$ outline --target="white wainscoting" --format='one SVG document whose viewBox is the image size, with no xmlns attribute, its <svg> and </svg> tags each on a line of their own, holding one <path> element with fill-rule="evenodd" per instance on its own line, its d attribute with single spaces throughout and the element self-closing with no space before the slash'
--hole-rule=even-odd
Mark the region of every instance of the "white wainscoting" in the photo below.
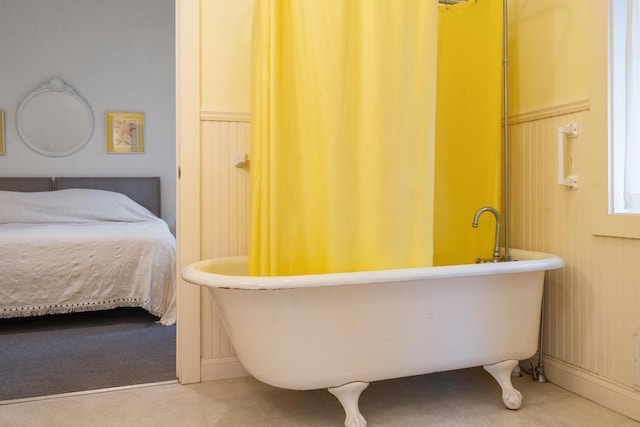
<svg viewBox="0 0 640 427">
<path fill-rule="evenodd" d="M 248 246 L 249 206 L 249 174 L 247 170 L 235 167 L 235 164 L 249 152 L 249 114 L 201 112 L 201 234 L 201 255 L 202 259 L 247 254 Z M 201 297 L 201 377 L 202 381 L 247 375 L 237 360 L 230 341 L 225 331 L 212 299 L 204 288 Z"/>
<path fill-rule="evenodd" d="M 547 274 L 545 289 L 544 344 L 546 375 L 550 381 L 635 419 L 640 419 L 640 395 L 635 384 L 634 335 L 640 332 L 640 240 L 595 236 L 592 231 L 599 220 L 593 188 L 596 178 L 587 165 L 606 160 L 586 158 L 596 150 L 587 150 L 588 145 L 608 143 L 590 139 L 590 113 L 588 100 L 510 118 L 510 230 L 512 247 L 555 253 L 565 258 L 566 268 Z M 235 167 L 236 159 L 249 151 L 249 115 L 203 113 L 201 117 L 202 135 L 202 258 L 240 254 L 246 254 L 248 233 L 248 173 Z M 202 296 L 202 380 L 244 375 L 208 294 Z M 557 184 L 557 128 L 569 123 L 578 123 L 579 136 L 568 143 L 568 172 L 579 175 L 579 190 L 569 190 Z"/>
<path fill-rule="evenodd" d="M 553 253 L 565 258 L 566 268 L 547 273 L 545 288 L 544 347 L 546 376 L 552 382 L 636 419 L 640 419 L 640 395 L 635 384 L 634 335 L 640 331 L 640 240 L 598 236 L 593 234 L 602 211 L 597 187 L 603 185 L 593 166 L 597 162 L 607 162 L 607 158 L 594 158 L 594 153 L 603 152 L 592 148 L 608 143 L 591 137 L 589 102 L 582 102 L 512 118 L 510 122 L 510 229 L 512 247 Z M 567 142 L 569 172 L 579 176 L 579 188 L 572 191 L 558 184 L 558 127 L 577 122 L 579 131 L 578 137 Z"/>
</svg>

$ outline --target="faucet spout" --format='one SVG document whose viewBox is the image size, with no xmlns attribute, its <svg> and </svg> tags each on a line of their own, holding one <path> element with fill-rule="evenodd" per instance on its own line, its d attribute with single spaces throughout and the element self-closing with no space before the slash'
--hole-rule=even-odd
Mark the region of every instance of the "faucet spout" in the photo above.
<svg viewBox="0 0 640 427">
<path fill-rule="evenodd" d="M 496 220 L 496 225 L 495 242 L 493 254 L 493 262 L 499 262 L 500 258 L 500 246 L 501 218 L 500 213 L 494 208 L 490 206 L 486 206 L 481 208 L 476 211 L 472 225 L 473 228 L 478 228 L 478 223 L 481 216 L 484 212 L 489 212 L 493 214 Z"/>
</svg>

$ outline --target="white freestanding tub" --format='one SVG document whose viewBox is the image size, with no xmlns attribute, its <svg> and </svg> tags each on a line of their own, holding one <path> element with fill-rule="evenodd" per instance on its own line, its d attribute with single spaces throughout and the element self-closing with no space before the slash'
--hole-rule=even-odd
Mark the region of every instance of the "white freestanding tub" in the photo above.
<svg viewBox="0 0 640 427">
<path fill-rule="evenodd" d="M 553 255 L 512 249 L 513 262 L 492 263 L 316 275 L 269 277 L 247 276 L 247 257 L 235 257 L 204 260 L 187 266 L 181 274 L 186 281 L 209 287 L 239 360 L 249 373 L 265 383 L 282 388 L 300 390 L 326 388 L 339 399 L 346 412 L 345 426 L 363 426 L 367 423 L 358 410 L 359 394 L 373 381 L 479 366 L 483 366 L 500 383 L 504 403 L 508 409 L 520 408 L 522 396 L 511 384 L 511 371 L 519 361 L 533 356 L 537 350 L 545 270 L 563 268 L 563 260 Z"/>
</svg>

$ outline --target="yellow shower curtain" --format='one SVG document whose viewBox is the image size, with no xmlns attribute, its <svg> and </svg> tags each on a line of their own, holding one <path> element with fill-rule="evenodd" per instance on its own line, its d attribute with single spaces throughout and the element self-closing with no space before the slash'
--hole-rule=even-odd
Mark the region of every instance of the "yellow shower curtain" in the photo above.
<svg viewBox="0 0 640 427">
<path fill-rule="evenodd" d="M 487 214 L 481 218 L 478 230 L 471 227 L 475 211 L 487 204 L 500 210 L 502 183 L 502 58 L 503 0 L 477 0 L 450 6 L 440 6 L 438 22 L 438 55 L 435 198 L 434 205 L 434 265 L 445 265 L 471 263 L 478 257 L 491 258 L 494 244 L 495 220 Z"/>
<path fill-rule="evenodd" d="M 254 7 L 252 117 L 252 179 L 250 272 L 255 275 L 283 275 L 367 270 L 431 265 L 433 255 L 433 213 L 437 2 L 432 0 L 255 0 Z"/>
</svg>

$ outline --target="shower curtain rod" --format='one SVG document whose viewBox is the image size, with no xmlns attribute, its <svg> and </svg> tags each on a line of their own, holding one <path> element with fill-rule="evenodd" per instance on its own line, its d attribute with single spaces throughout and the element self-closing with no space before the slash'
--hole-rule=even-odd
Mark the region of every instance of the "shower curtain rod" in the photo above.
<svg viewBox="0 0 640 427">
<path fill-rule="evenodd" d="M 437 1 L 441 4 L 452 5 L 465 2 L 469 0 L 439 0 Z"/>
</svg>

